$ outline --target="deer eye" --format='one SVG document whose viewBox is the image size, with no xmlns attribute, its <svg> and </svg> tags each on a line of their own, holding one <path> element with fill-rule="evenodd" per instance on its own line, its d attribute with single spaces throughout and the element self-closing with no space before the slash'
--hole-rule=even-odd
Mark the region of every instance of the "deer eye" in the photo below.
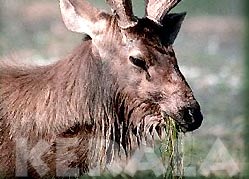
<svg viewBox="0 0 249 179">
<path fill-rule="evenodd" d="M 130 56 L 129 59 L 133 65 L 137 66 L 137 67 L 141 68 L 146 71 L 147 71 L 148 67 L 145 61 L 141 59 Z"/>
</svg>

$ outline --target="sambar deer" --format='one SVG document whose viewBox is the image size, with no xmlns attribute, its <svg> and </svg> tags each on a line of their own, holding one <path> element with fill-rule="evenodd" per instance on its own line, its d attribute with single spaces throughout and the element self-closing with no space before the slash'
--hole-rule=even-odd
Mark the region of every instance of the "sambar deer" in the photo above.
<svg viewBox="0 0 249 179">
<path fill-rule="evenodd" d="M 172 45 L 177 35 L 186 13 L 168 13 L 172 8 L 178 4 L 181 0 L 146 0 L 146 17 L 138 18 L 133 14 L 131 0 L 106 0 L 112 9 L 113 14 L 109 14 L 94 7 L 84 0 L 60 0 L 61 13 L 66 27 L 73 32 L 84 33 L 88 36 L 69 56 L 53 64 L 35 67 L 14 65 L 1 62 L 0 71 L 0 174 L 7 176 L 63 176 L 67 173 L 69 168 L 78 168 L 77 174 L 85 173 L 98 162 L 111 163 L 115 155 L 115 151 L 122 149 L 127 157 L 131 151 L 150 135 L 158 134 L 161 138 L 165 133 L 166 126 L 165 117 L 169 116 L 174 119 L 179 129 L 184 132 L 196 130 L 201 124 L 203 119 L 198 102 L 194 98 L 193 93 L 179 69 Z M 118 149 L 113 146 L 116 142 Z"/>
</svg>

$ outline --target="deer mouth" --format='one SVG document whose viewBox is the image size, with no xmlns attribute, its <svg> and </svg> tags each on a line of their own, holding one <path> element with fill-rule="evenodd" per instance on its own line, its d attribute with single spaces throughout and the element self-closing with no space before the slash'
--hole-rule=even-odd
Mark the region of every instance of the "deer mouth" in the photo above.
<svg viewBox="0 0 249 179">
<path fill-rule="evenodd" d="M 169 134 L 169 133 L 174 132 L 178 133 L 180 132 L 184 133 L 188 132 L 193 131 L 200 127 L 203 119 L 203 117 L 201 113 L 200 108 L 198 103 L 195 103 L 197 104 L 190 107 L 186 107 L 179 110 L 175 113 L 166 112 L 159 107 L 155 110 L 153 110 L 143 118 L 144 119 L 137 124 L 135 124 L 132 133 L 137 139 L 135 140 L 139 143 L 144 140 L 152 144 L 154 140 L 162 140 L 167 138 Z"/>
<path fill-rule="evenodd" d="M 197 129 L 201 126 L 203 120 L 203 116 L 200 110 L 199 104 L 197 104 L 193 107 L 187 107 L 183 108 L 176 113 L 168 113 L 164 111 L 162 111 L 162 116 L 166 121 L 168 118 L 172 118 L 175 122 L 178 130 L 184 132 L 188 132 L 193 131 Z"/>
<path fill-rule="evenodd" d="M 184 133 L 193 131 L 199 128 L 201 125 L 203 118 L 202 114 L 199 107 L 195 108 L 186 108 L 181 110 L 176 114 L 168 113 L 164 111 L 161 111 L 161 114 L 156 116 L 150 115 L 145 117 L 143 126 L 144 128 L 142 131 L 145 132 L 146 136 L 148 136 L 148 134 L 153 138 L 155 137 L 159 139 L 162 139 L 166 137 L 168 131 L 171 130 L 177 130 L 177 132 L 182 132 Z M 139 129 L 141 130 L 141 126 L 139 127 L 138 126 L 134 129 L 138 130 Z M 140 133 L 137 130 L 136 133 Z M 172 127 L 173 124 L 173 129 Z"/>
<path fill-rule="evenodd" d="M 173 119 L 176 125 L 177 130 L 185 133 L 186 132 L 190 132 L 195 130 L 199 128 L 201 125 L 203 118 L 201 112 L 189 109 L 182 113 L 180 117 L 176 117 L 175 115 L 169 115 L 165 112 L 161 112 L 164 114 L 162 115 L 165 120 L 168 120 L 169 118 Z"/>
</svg>

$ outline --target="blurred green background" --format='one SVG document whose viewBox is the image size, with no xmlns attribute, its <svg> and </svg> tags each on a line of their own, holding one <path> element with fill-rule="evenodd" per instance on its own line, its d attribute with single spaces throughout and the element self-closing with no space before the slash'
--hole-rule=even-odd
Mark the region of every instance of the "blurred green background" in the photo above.
<svg viewBox="0 0 249 179">
<path fill-rule="evenodd" d="M 240 177 L 245 162 L 245 158 L 243 150 L 243 109 L 242 80 L 244 72 L 243 65 L 243 47 L 244 25 L 242 9 L 242 0 L 184 0 L 173 10 L 176 12 L 187 11 L 187 16 L 174 46 L 178 60 L 180 68 L 193 90 L 201 105 L 204 116 L 204 121 L 202 127 L 196 131 L 185 135 L 184 156 L 184 165 L 194 167 L 192 171 L 189 175 L 198 175 L 224 177 L 224 178 L 232 176 L 228 171 L 234 170 L 233 176 L 239 177 Z M 0 57 L 7 58 L 14 56 L 18 61 L 27 61 L 40 64 L 45 64 L 64 56 L 70 52 L 83 38 L 83 34 L 77 34 L 67 31 L 62 22 L 59 8 L 58 1 L 44 0 L 0 0 Z M 221 163 L 223 167 L 218 168 L 218 165 L 213 165 L 213 169 L 200 170 L 201 165 L 206 162 L 211 154 L 217 156 L 217 160 L 214 164 Z M 134 10 L 137 16 L 141 17 L 144 13 L 144 4 L 143 0 L 133 0 Z M 108 9 L 103 0 L 90 0 L 96 6 Z M 228 159 L 219 158 L 219 149 L 228 154 Z M 239 170 L 228 168 L 232 167 L 236 168 L 230 160 L 232 158 Z M 212 147 L 216 149 L 217 153 L 212 153 Z"/>
</svg>

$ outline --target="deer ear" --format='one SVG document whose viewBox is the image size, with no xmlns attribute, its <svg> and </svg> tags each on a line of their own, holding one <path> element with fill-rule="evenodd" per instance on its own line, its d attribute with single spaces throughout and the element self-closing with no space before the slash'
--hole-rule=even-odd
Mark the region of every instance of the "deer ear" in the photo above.
<svg viewBox="0 0 249 179">
<path fill-rule="evenodd" d="M 73 32 L 84 33 L 88 34 L 89 36 L 93 38 L 96 25 L 97 22 L 101 20 L 99 14 L 100 16 L 101 11 L 94 7 L 90 5 L 87 1 L 83 0 L 60 0 L 60 7 L 63 20 L 67 28 Z M 98 31 L 100 30 L 99 28 Z"/>
<path fill-rule="evenodd" d="M 176 38 L 181 27 L 183 21 L 186 15 L 186 12 L 182 12 L 184 13 L 176 13 L 168 14 L 164 17 L 162 21 L 163 29 L 164 29 L 162 33 L 163 33 L 162 35 L 163 37 L 162 38 L 163 44 L 173 44 Z"/>
</svg>

